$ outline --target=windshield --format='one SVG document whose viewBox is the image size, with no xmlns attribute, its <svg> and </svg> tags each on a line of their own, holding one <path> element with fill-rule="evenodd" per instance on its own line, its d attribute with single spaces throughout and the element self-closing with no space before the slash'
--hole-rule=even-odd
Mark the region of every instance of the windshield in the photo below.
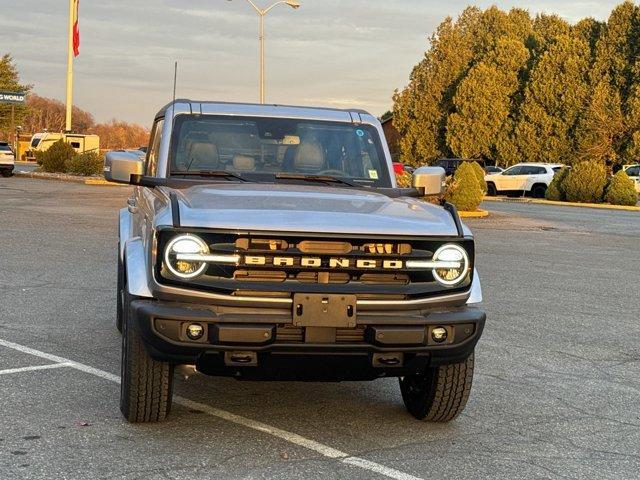
<svg viewBox="0 0 640 480">
<path fill-rule="evenodd" d="M 318 175 L 335 177 L 364 186 L 392 187 L 379 136 L 373 126 L 308 120 L 267 118 L 182 115 L 176 118 L 172 140 L 170 175 L 178 176 L 182 173 L 225 171 L 234 173 L 250 181 L 276 181 L 277 174 Z M 227 176 L 225 181 L 234 180 L 233 176 Z"/>
<path fill-rule="evenodd" d="M 35 148 L 39 145 L 41 138 L 39 137 L 34 137 L 31 142 L 31 148 Z"/>
<path fill-rule="evenodd" d="M 0 144 L 0 151 L 12 151 L 9 145 L 5 144 Z"/>
</svg>

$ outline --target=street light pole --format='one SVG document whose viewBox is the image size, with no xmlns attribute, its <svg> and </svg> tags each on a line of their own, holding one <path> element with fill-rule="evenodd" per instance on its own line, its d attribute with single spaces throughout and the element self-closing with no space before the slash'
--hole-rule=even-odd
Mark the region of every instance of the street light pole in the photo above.
<svg viewBox="0 0 640 480">
<path fill-rule="evenodd" d="M 260 103 L 263 104 L 265 103 L 265 14 L 261 14 L 260 17 L 260 87 Z"/>
<path fill-rule="evenodd" d="M 259 37 L 260 43 L 260 81 L 259 85 L 260 103 L 264 104 L 266 95 L 265 92 L 265 27 L 265 17 L 272 9 L 281 4 L 285 4 L 294 9 L 298 9 L 300 6 L 299 2 L 295 0 L 281 0 L 264 9 L 259 8 L 254 2 L 253 0 L 246 0 L 248 2 L 259 16 L 260 18 L 260 33 Z"/>
</svg>

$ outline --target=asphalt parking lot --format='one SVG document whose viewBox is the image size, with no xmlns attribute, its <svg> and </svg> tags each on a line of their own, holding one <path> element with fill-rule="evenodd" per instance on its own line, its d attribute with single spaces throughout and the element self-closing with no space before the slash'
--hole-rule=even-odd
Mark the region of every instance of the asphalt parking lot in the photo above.
<svg viewBox="0 0 640 480">
<path fill-rule="evenodd" d="M 328 384 L 242 382 L 198 376 L 176 382 L 179 399 L 166 424 L 128 425 L 118 412 L 120 337 L 114 327 L 115 305 L 116 215 L 130 189 L 122 187 L 102 187 L 9 177 L 0 183 L 0 479 L 149 478 L 153 479 L 262 478 L 306 479 L 523 478 L 638 478 L 640 459 L 640 213 L 507 203 L 487 203 L 491 218 L 467 222 L 477 235 L 479 264 L 489 322 L 476 352 L 477 369 L 471 398 L 463 416 L 447 425 L 423 424 L 405 413 L 396 381 Z"/>
</svg>

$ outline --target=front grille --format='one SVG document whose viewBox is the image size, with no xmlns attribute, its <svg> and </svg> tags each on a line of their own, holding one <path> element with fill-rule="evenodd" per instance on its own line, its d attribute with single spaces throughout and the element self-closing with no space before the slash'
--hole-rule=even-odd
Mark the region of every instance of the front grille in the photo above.
<svg viewBox="0 0 640 480">
<path fill-rule="evenodd" d="M 407 260 L 422 261 L 431 260 L 435 251 L 445 243 L 458 243 L 467 250 L 472 266 L 474 261 L 473 240 L 467 238 L 389 239 L 332 236 L 331 240 L 316 235 L 256 234 L 240 234 L 164 229 L 158 232 L 158 252 L 163 252 L 167 243 L 178 234 L 191 233 L 206 241 L 212 255 L 238 255 L 238 264 L 210 263 L 204 274 L 189 281 L 177 279 L 164 267 L 161 254 L 157 255 L 156 277 L 160 283 L 233 295 L 290 297 L 294 292 L 355 294 L 360 299 L 388 298 L 398 300 L 420 298 L 468 289 L 471 282 L 471 275 L 462 284 L 455 287 L 445 287 L 435 281 L 430 270 L 406 269 Z"/>
</svg>

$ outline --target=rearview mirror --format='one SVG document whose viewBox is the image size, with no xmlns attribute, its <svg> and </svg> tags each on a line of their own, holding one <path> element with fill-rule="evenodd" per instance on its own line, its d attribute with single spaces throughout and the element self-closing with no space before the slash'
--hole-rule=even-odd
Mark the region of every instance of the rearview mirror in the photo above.
<svg viewBox="0 0 640 480">
<path fill-rule="evenodd" d="M 131 175 L 143 175 L 144 163 L 139 156 L 131 152 L 121 151 L 111 151 L 106 154 L 105 158 L 103 171 L 105 179 L 112 182 L 123 183 L 129 184 L 131 179 Z"/>
<path fill-rule="evenodd" d="M 420 191 L 423 196 L 440 195 L 444 193 L 446 175 L 445 170 L 441 167 L 420 167 L 413 172 L 412 181 L 412 186 Z"/>
</svg>

